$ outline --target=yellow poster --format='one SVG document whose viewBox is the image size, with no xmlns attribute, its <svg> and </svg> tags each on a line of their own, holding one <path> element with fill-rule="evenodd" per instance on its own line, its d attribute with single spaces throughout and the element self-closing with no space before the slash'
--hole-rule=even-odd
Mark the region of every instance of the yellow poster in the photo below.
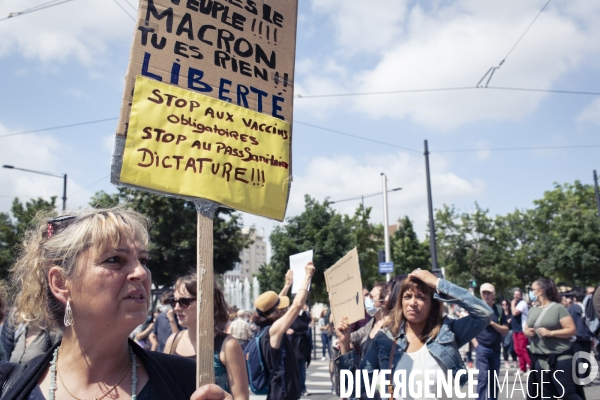
<svg viewBox="0 0 600 400">
<path fill-rule="evenodd" d="M 284 219 L 288 194 L 290 174 L 290 126 L 288 122 L 220 100 L 143 77 L 137 75 L 120 178 L 122 182 L 171 194 L 208 199 L 239 210 L 279 220 Z"/>
</svg>

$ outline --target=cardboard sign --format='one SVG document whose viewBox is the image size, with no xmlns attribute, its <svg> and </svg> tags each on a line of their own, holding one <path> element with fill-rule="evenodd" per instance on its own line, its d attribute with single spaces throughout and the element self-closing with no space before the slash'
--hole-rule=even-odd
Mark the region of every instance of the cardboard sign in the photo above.
<svg viewBox="0 0 600 400">
<path fill-rule="evenodd" d="M 134 105 L 134 90 L 137 75 L 216 99 L 230 106 L 238 106 L 277 120 L 276 131 L 285 130 L 287 135 L 288 156 L 270 153 L 279 162 L 279 157 L 288 164 L 286 176 L 276 183 L 287 197 L 292 174 L 289 154 L 291 150 L 291 132 L 289 124 L 292 120 L 297 7 L 297 0 L 286 0 L 274 3 L 261 0 L 141 0 L 127 74 L 119 123 L 117 128 L 111 178 L 112 183 L 145 188 L 162 193 L 185 197 L 197 197 L 207 192 L 189 194 L 188 190 L 170 184 L 168 190 L 145 186 L 140 183 L 121 182 L 123 157 L 125 150 L 125 139 L 132 129 L 130 118 Z M 255 136 L 254 126 L 263 134 L 272 133 L 276 123 L 264 120 L 238 133 Z M 250 211 L 242 204 L 238 207 L 235 194 L 224 205 L 265 216 L 254 207 Z M 259 122 L 260 117 L 256 114 L 245 116 Z M 237 188 L 227 186 L 226 192 L 239 192 Z M 284 215 L 275 216 L 269 211 L 269 217 L 282 220 Z M 177 98 L 189 99 L 189 95 Z"/>
<path fill-rule="evenodd" d="M 364 300 L 362 293 L 362 282 L 360 273 L 358 253 L 355 247 L 333 266 L 324 272 L 330 304 L 335 326 L 341 321 L 342 317 L 347 316 L 349 325 L 365 318 Z"/>
<path fill-rule="evenodd" d="M 289 172 L 289 141 L 287 135 L 289 127 L 286 122 L 231 104 L 142 77 L 137 77 L 128 137 L 126 143 L 120 178 L 121 182 L 165 192 L 208 199 L 244 211 L 280 220 L 284 218 L 288 186 L 284 184 Z M 258 126 L 267 126 L 262 133 Z"/>
<path fill-rule="evenodd" d="M 290 268 L 293 273 L 293 281 L 291 291 L 292 294 L 296 294 L 300 290 L 305 278 L 306 274 L 305 266 L 308 262 L 313 261 L 313 250 L 312 250 L 292 255 L 289 258 L 290 264 Z M 310 283 L 307 290 L 310 291 Z"/>
</svg>

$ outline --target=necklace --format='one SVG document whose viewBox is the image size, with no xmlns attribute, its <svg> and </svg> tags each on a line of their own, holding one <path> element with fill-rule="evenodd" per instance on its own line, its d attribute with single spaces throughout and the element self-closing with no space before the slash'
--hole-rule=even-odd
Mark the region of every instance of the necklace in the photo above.
<svg viewBox="0 0 600 400">
<path fill-rule="evenodd" d="M 92 400 L 101 400 L 118 387 L 118 386 L 124 379 L 131 367 L 132 373 L 132 400 L 137 400 L 136 390 L 137 392 L 137 369 L 136 356 L 131 347 L 129 347 L 130 363 L 124 374 L 117 383 L 100 397 Z M 55 400 L 55 393 L 57 389 L 56 378 L 57 374 L 62 385 L 70 396 L 78 400 L 84 400 L 72 394 L 65 385 L 58 371 L 58 354 L 60 346 L 58 346 L 53 353 L 53 358 L 50 364 L 51 379 L 49 393 L 49 400 Z"/>
</svg>

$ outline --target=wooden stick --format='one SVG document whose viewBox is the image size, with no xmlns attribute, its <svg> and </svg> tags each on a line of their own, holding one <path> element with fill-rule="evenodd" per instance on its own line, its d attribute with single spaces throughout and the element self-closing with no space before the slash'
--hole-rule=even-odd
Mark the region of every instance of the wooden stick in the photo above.
<svg viewBox="0 0 600 400">
<path fill-rule="evenodd" d="M 214 301 L 213 286 L 214 282 L 213 265 L 213 218 L 219 204 L 206 200 L 194 200 L 198 214 L 197 234 L 197 343 L 196 359 L 197 363 L 197 387 L 215 382 L 214 367 Z"/>
</svg>

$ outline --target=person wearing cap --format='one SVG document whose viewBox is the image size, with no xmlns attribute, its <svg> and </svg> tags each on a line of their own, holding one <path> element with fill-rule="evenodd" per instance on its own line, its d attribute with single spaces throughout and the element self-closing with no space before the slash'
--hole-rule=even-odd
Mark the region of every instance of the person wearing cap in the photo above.
<svg viewBox="0 0 600 400">
<path fill-rule="evenodd" d="M 494 374 L 499 377 L 501 355 L 502 335 L 506 335 L 509 329 L 507 320 L 500 306 L 494 302 L 496 297 L 495 288 L 491 283 L 484 283 L 480 288 L 481 297 L 488 306 L 492 309 L 494 313 L 488 326 L 479 333 L 473 340 L 476 353 L 476 367 L 479 371 L 478 378 L 478 399 L 483 400 L 487 399 L 492 400 L 496 400 L 498 396 L 498 389 L 497 385 L 488 388 L 488 382 L 496 382 L 501 378 L 495 379 Z"/>
<path fill-rule="evenodd" d="M 266 400 L 298 400 L 301 396 L 301 389 L 300 374 L 295 356 L 295 350 L 289 337 L 286 333 L 302 310 L 305 303 L 310 282 L 315 270 L 312 262 L 308 262 L 305 267 L 306 274 L 303 282 L 291 305 L 288 297 L 271 291 L 266 292 L 257 297 L 255 301 L 256 315 L 254 323 L 261 329 L 262 335 L 260 341 L 262 356 L 270 375 L 269 390 Z M 291 276 L 286 276 L 286 287 L 290 282 Z"/>
</svg>

